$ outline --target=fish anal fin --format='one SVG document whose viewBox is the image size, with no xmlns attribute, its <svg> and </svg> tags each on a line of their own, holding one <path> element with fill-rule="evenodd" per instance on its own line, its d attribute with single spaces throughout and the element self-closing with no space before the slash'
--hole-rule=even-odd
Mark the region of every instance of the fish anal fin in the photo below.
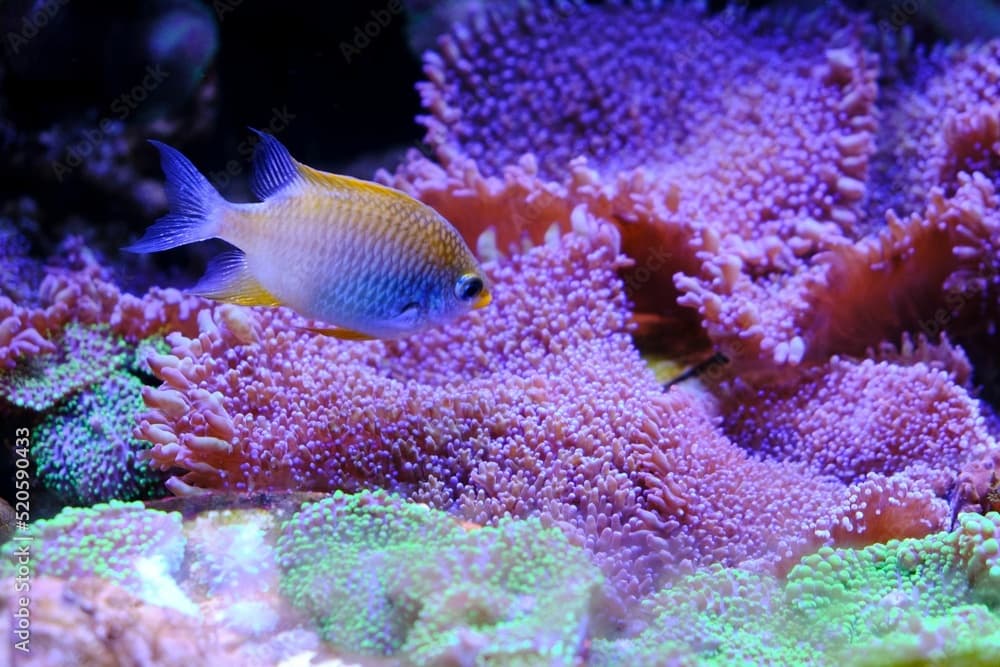
<svg viewBox="0 0 1000 667">
<path fill-rule="evenodd" d="M 191 291 L 197 295 L 224 302 L 247 306 L 277 306 L 282 305 L 281 301 L 262 286 L 252 275 L 247 264 L 246 256 L 242 251 L 234 250 L 222 253 L 210 260 L 204 276 Z"/>
<path fill-rule="evenodd" d="M 377 338 L 371 335 L 349 329 L 334 327 L 298 327 L 300 330 L 344 340 L 374 340 Z"/>
</svg>

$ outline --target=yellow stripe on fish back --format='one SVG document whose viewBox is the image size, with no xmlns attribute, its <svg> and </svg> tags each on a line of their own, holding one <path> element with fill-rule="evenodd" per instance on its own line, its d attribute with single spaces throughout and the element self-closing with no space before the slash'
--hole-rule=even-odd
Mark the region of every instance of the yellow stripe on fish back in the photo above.
<svg viewBox="0 0 1000 667">
<path fill-rule="evenodd" d="M 440 257 L 447 256 L 456 251 L 444 224 L 439 224 L 439 216 L 430 208 L 406 194 L 390 187 L 350 177 L 323 172 L 299 163 L 298 167 L 306 181 L 326 192 L 333 190 L 343 194 L 344 216 L 337 219 L 348 224 L 355 223 L 381 236 L 388 242 L 405 246 L 411 238 L 414 227 L 429 226 L 434 233 L 428 238 L 424 236 L 422 243 L 430 241 L 434 253 Z"/>
<path fill-rule="evenodd" d="M 398 200 L 409 205 L 414 201 L 411 197 L 393 188 L 368 181 L 321 171 L 298 163 L 298 169 L 306 181 L 324 188 L 331 188 L 345 191 L 349 193 L 356 193 L 361 192 L 375 196 Z"/>
</svg>

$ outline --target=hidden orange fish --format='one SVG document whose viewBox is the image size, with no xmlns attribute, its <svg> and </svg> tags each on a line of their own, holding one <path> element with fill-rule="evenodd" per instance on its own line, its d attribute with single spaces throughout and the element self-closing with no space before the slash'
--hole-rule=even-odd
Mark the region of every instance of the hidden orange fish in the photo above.
<svg viewBox="0 0 1000 667">
<path fill-rule="evenodd" d="M 162 142 L 150 141 L 160 152 L 170 212 L 149 227 L 142 238 L 124 250 L 139 253 L 151 253 L 217 237 L 237 248 L 213 259 L 193 292 L 212 299 L 243 305 L 287 306 L 303 316 L 332 325 L 311 330 L 347 339 L 399 338 L 430 327 L 447 324 L 468 311 L 489 305 L 491 298 L 488 282 L 470 248 L 452 225 L 432 208 L 393 188 L 355 178 L 323 172 L 297 162 L 274 136 L 254 130 L 261 137 L 254 155 L 251 185 L 259 203 L 236 203 L 225 200 L 187 158 Z"/>
</svg>

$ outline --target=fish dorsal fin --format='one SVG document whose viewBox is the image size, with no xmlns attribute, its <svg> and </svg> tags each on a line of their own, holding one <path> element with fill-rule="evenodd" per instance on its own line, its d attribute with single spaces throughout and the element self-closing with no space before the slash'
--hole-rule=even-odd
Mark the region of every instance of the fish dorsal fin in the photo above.
<svg viewBox="0 0 1000 667">
<path fill-rule="evenodd" d="M 302 175 L 299 170 L 300 166 L 292 157 L 285 146 L 278 141 L 275 137 L 265 132 L 249 128 L 259 136 L 260 140 L 255 149 L 252 162 L 251 187 L 255 195 L 262 201 L 266 200 L 284 189 L 302 181 Z"/>
<path fill-rule="evenodd" d="M 369 181 L 322 171 L 306 166 L 294 160 L 284 145 L 271 135 L 265 132 L 249 128 L 261 138 L 253 154 L 251 181 L 251 188 L 256 196 L 263 201 L 288 188 L 309 184 L 317 186 L 413 201 L 408 195 L 394 188 Z"/>
<path fill-rule="evenodd" d="M 414 201 L 412 197 L 397 189 L 374 182 L 343 175 L 335 174 L 318 170 L 301 164 L 297 164 L 300 176 L 307 182 L 323 187 L 361 192 L 381 196 L 400 198 L 410 201 Z"/>
<path fill-rule="evenodd" d="M 210 260 L 204 276 L 191 291 L 197 295 L 216 300 L 246 306 L 277 306 L 282 305 L 279 299 L 266 290 L 250 273 L 245 254 L 239 249 L 222 253 Z"/>
</svg>

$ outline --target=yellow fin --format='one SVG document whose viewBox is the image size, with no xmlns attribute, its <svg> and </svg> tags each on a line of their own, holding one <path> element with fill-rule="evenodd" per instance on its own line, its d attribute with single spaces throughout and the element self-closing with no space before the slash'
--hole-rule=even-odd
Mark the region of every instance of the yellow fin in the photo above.
<svg viewBox="0 0 1000 667">
<path fill-rule="evenodd" d="M 277 306 L 282 305 L 281 301 L 262 286 L 251 274 L 247 265 L 246 256 L 242 251 L 235 250 L 220 254 L 209 262 L 205 275 L 191 291 L 195 294 L 216 300 L 246 306 Z"/>
<path fill-rule="evenodd" d="M 298 327 L 300 330 L 345 340 L 375 340 L 376 337 L 349 329 L 333 327 L 326 328 L 320 327 Z"/>
<path fill-rule="evenodd" d="M 300 175 L 308 182 L 324 187 L 345 190 L 357 191 L 375 195 L 398 198 L 413 202 L 417 201 L 405 193 L 394 188 L 377 183 L 344 175 L 340 175 L 321 171 L 297 162 L 296 167 Z"/>
</svg>

